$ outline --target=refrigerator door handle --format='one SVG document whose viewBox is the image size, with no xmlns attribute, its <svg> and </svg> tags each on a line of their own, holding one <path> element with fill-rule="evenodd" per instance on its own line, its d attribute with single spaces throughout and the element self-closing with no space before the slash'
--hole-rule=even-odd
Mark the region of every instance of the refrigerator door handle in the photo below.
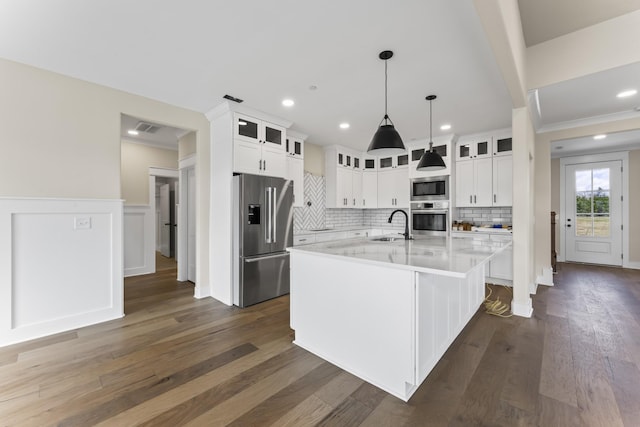
<svg viewBox="0 0 640 427">
<path fill-rule="evenodd" d="M 272 216 L 271 212 L 272 198 L 271 193 L 272 187 L 265 187 L 265 197 L 267 206 L 266 213 L 265 217 L 267 222 L 265 232 L 265 239 L 266 243 L 271 243 L 271 238 Z"/>
<path fill-rule="evenodd" d="M 263 256 L 253 258 L 245 259 L 244 262 L 247 263 L 252 263 L 264 260 L 284 257 L 289 255 L 288 251 L 283 253 L 273 255 Z"/>
<path fill-rule="evenodd" d="M 277 214 L 276 203 L 273 202 L 277 200 L 277 189 L 276 187 L 272 187 L 272 219 L 271 224 L 272 222 L 272 227 L 271 243 L 276 243 L 277 239 L 276 238 Z"/>
</svg>

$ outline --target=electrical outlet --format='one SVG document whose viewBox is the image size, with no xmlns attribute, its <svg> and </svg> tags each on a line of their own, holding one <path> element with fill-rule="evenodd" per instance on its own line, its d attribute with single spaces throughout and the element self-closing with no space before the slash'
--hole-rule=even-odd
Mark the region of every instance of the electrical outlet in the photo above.
<svg viewBox="0 0 640 427">
<path fill-rule="evenodd" d="M 74 229 L 76 230 L 91 229 L 91 217 L 74 217 Z"/>
</svg>

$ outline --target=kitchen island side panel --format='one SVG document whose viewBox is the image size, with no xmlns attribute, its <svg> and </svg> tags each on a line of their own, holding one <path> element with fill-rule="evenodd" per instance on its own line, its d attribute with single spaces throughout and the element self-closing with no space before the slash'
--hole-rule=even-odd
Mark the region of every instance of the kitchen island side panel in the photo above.
<svg viewBox="0 0 640 427">
<path fill-rule="evenodd" d="M 295 331 L 294 343 L 332 363 L 406 401 L 416 388 L 415 353 L 415 272 L 358 263 L 347 258 L 341 259 L 297 252 L 291 252 L 291 326 Z"/>
</svg>

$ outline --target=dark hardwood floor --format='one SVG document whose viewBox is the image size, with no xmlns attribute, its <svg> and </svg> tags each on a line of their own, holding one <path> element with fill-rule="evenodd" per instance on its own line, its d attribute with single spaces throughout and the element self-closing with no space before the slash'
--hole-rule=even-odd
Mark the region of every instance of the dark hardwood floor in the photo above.
<svg viewBox="0 0 640 427">
<path fill-rule="evenodd" d="M 479 311 L 407 404 L 291 344 L 293 333 L 289 328 L 288 296 L 245 309 L 230 308 L 210 299 L 194 300 L 192 284 L 175 282 L 175 269 L 126 280 L 126 318 L 0 349 L 0 426 L 179 426 L 476 426 L 639 426 L 640 418 L 640 271 L 560 263 L 555 288 L 540 287 L 534 298 L 534 318 L 498 318 Z M 503 301 L 509 292 L 498 287 L 497 291 Z"/>
</svg>

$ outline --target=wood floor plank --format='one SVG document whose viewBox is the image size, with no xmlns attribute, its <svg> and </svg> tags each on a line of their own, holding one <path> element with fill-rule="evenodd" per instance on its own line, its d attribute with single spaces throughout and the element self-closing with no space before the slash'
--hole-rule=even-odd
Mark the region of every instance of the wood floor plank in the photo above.
<svg viewBox="0 0 640 427">
<path fill-rule="evenodd" d="M 571 346 L 571 335 L 569 329 L 569 325 L 566 319 L 550 315 L 548 315 L 544 338 L 542 361 L 539 384 L 539 392 L 540 394 L 559 401 L 577 408 L 577 398 L 575 376 Z"/>
<path fill-rule="evenodd" d="M 270 395 L 278 390 L 275 383 L 280 382 L 283 386 L 303 375 L 310 366 L 316 366 L 322 363 L 320 359 L 296 347 L 291 347 L 286 351 L 273 357 L 198 395 L 188 401 L 175 406 L 150 420 L 142 424 L 142 426 L 150 426 L 183 423 L 189 422 L 202 416 L 213 423 L 220 411 L 228 418 L 224 421 L 233 421 L 234 408 L 241 411 L 238 416 L 252 407 L 251 402 L 257 405 L 266 393 Z M 223 422 L 219 418 L 216 422 Z"/>
<path fill-rule="evenodd" d="M 106 427 L 137 425 L 267 425 L 451 426 L 460 425 L 543 426 L 635 426 L 640 418 L 636 402 L 640 401 L 640 271 L 585 265 L 559 263 L 554 288 L 540 287 L 533 297 L 534 318 L 500 318 L 478 311 L 407 404 L 291 344 L 295 333 L 289 328 L 289 297 L 282 297 L 244 309 L 226 306 L 211 299 L 193 299 L 193 285 L 176 282 L 174 268 L 147 276 L 125 279 L 125 318 L 0 349 L 0 426 L 95 425 Z M 231 359 L 214 369 L 202 367 L 217 355 L 242 346 L 253 346 L 242 357 Z M 506 299 L 510 291 L 498 286 L 494 293 Z"/>
<path fill-rule="evenodd" d="M 218 368 L 231 361 L 257 350 L 252 344 L 246 344 L 214 356 L 194 366 L 177 373 L 173 376 L 160 378 L 152 384 L 148 384 L 121 395 L 115 399 L 100 405 L 86 410 L 62 420 L 59 424 L 63 426 L 83 426 L 95 424 L 123 411 L 188 382 L 207 372 Z"/>
</svg>

